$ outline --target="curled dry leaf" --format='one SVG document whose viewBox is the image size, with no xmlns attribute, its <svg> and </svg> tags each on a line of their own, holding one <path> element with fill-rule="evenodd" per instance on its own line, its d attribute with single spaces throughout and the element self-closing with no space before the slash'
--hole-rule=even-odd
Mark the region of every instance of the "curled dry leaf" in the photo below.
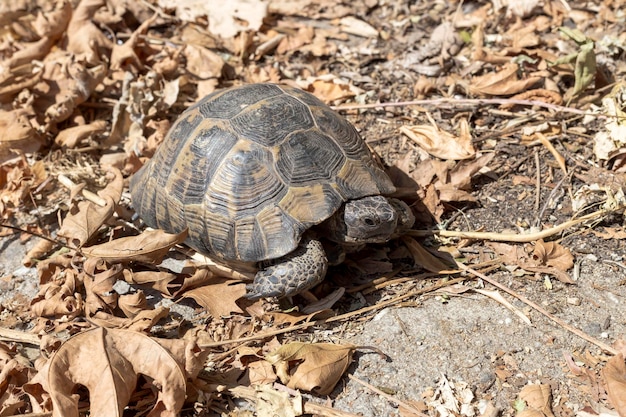
<svg viewBox="0 0 626 417">
<path fill-rule="evenodd" d="M 256 398 L 255 408 L 256 414 L 260 417 L 294 417 L 304 415 L 303 406 L 303 400 L 299 392 L 292 396 L 287 392 L 274 389 L 268 385 L 261 385 L 255 388 L 255 400 Z"/>
<path fill-rule="evenodd" d="M 31 112 L 23 109 L 18 109 L 10 111 L 0 111 L 0 164 L 16 156 L 16 151 L 24 153 L 36 152 L 44 142 L 40 135 L 32 125 L 29 119 Z"/>
<path fill-rule="evenodd" d="M 93 22 L 93 18 L 97 10 L 106 4 L 106 0 L 82 0 L 78 5 L 71 16 L 71 20 L 68 26 L 67 35 L 67 51 L 93 65 L 100 63 L 101 57 L 105 51 L 111 50 L 113 44 Z"/>
<path fill-rule="evenodd" d="M 518 75 L 519 67 L 516 63 L 508 63 L 499 71 L 495 73 L 489 73 L 475 78 L 471 81 L 470 88 L 471 93 L 477 95 L 496 95 L 496 96 L 517 94 L 528 89 L 540 81 L 543 77 L 533 76 L 523 79 L 519 79 Z"/>
<path fill-rule="evenodd" d="M 179 362 L 174 359 L 170 353 L 156 341 L 143 334 L 130 331 L 99 328 L 76 335 L 63 344 L 50 360 L 45 371 L 47 375 L 47 383 L 44 389 L 49 393 L 53 406 L 53 417 L 78 416 L 78 396 L 74 393 L 78 384 L 83 385 L 89 390 L 90 400 L 90 415 L 96 417 L 122 415 L 136 387 L 139 374 L 148 375 L 154 382 L 154 390 L 159 393 L 153 401 L 152 415 L 173 416 L 179 413 L 186 397 L 186 375 Z"/>
<path fill-rule="evenodd" d="M 562 96 L 557 92 L 544 89 L 535 89 L 527 91 L 515 95 L 511 97 L 511 99 L 518 100 L 524 100 L 539 101 L 552 104 L 561 105 L 563 101 Z M 504 110 L 508 110 L 513 108 L 518 104 L 512 103 L 501 104 L 500 108 Z"/>
<path fill-rule="evenodd" d="M 188 233 L 186 228 L 184 231 L 178 234 L 169 234 L 161 230 L 155 230 L 145 231 L 141 234 L 137 236 L 125 237 L 101 244 L 83 248 L 82 252 L 89 257 L 96 257 L 104 259 L 111 263 L 122 262 L 140 262 L 152 264 L 159 264 L 170 249 L 177 244 L 184 242 Z"/>
<path fill-rule="evenodd" d="M 566 271 L 574 267 L 574 258 L 570 250 L 564 247 L 557 242 L 544 242 L 542 239 L 536 242 L 533 256 L 540 264 L 550 266 L 556 268 L 561 271 Z"/>
<path fill-rule="evenodd" d="M 106 206 L 100 206 L 90 201 L 78 201 L 72 200 L 70 210 L 63 221 L 61 228 L 58 233 L 58 236 L 66 238 L 71 246 L 75 248 L 80 248 L 89 241 L 99 229 L 113 214 L 115 206 L 121 197 L 123 186 L 123 177 L 120 171 L 111 167 L 108 172 L 113 175 L 113 179 L 109 182 L 105 188 L 98 193 L 106 202 Z"/>
<path fill-rule="evenodd" d="M 292 342 L 282 346 L 266 356 L 266 360 L 274 366 L 281 381 L 291 388 L 313 391 L 320 395 L 329 395 L 350 364 L 356 347 L 352 345 L 339 345 L 327 343 L 310 343 Z M 297 364 L 290 368 L 291 363 Z"/>
<path fill-rule="evenodd" d="M 596 111 L 607 116 L 604 122 L 604 128 L 598 131 L 594 137 L 594 153 L 597 159 L 607 160 L 616 153 L 623 152 L 623 148 L 626 147 L 626 112 L 622 109 L 626 108 L 626 83 L 620 83 L 613 89 L 611 93 L 602 99 L 602 107 Z"/>
<path fill-rule="evenodd" d="M 26 253 L 22 261 L 22 264 L 27 267 L 33 266 L 35 262 L 34 261 L 41 258 L 50 251 L 57 246 L 57 243 L 44 239 L 39 239 L 37 243 Z"/>
<path fill-rule="evenodd" d="M 312 93 L 321 100 L 327 103 L 331 103 L 344 100 L 355 96 L 361 92 L 357 88 L 339 80 L 332 76 L 325 76 L 309 80 L 300 86 Z"/>
<path fill-rule="evenodd" d="M 108 265 L 104 260 L 97 258 L 90 258 L 85 261 L 83 268 L 85 272 L 83 279 L 86 292 L 86 304 L 85 309 L 88 316 L 92 315 L 99 311 L 113 311 L 117 306 L 118 294 L 113 288 L 114 284 L 122 277 L 122 266 L 119 264 Z"/>
<path fill-rule="evenodd" d="M 209 49 L 199 45 L 188 44 L 184 47 L 183 54 L 186 58 L 186 70 L 197 77 L 202 80 L 213 78 L 217 79 L 221 76 L 224 64 L 223 59 L 216 53 Z"/>
<path fill-rule="evenodd" d="M 249 363 L 246 367 L 248 379 L 250 384 L 254 386 L 258 385 L 267 384 L 272 384 L 277 380 L 277 376 L 274 371 L 271 364 L 266 361 L 260 360 Z"/>
<path fill-rule="evenodd" d="M 75 148 L 81 141 L 90 137 L 93 135 L 103 133 L 108 123 L 104 120 L 97 120 L 85 125 L 74 126 L 60 131 L 55 140 L 55 144 L 62 147 L 71 148 Z"/>
<path fill-rule="evenodd" d="M 554 417 L 551 407 L 552 398 L 550 386 L 547 384 L 540 384 L 536 385 L 527 385 L 519 392 L 519 398 L 525 402 L 528 407 L 516 415 L 520 417 Z"/>
<path fill-rule="evenodd" d="M 231 0 L 227 2 L 220 0 L 206 0 L 200 2 L 196 0 L 158 0 L 158 5 L 163 8 L 175 9 L 177 17 L 186 21 L 195 22 L 197 17 L 207 16 L 209 23 L 209 29 L 212 34 L 225 38 L 230 38 L 236 35 L 241 31 L 258 31 L 263 23 L 263 20 L 267 15 L 268 2 L 261 0 Z"/>
<path fill-rule="evenodd" d="M 71 259 L 63 256 L 58 256 L 43 263 L 37 267 L 40 277 L 40 287 L 38 295 L 31 302 L 31 311 L 33 315 L 40 317 L 49 317 L 71 319 L 83 314 L 84 308 L 84 302 L 78 288 L 82 286 L 75 270 L 70 268 Z"/>
<path fill-rule="evenodd" d="M 402 239 L 403 242 L 409 250 L 416 264 L 431 272 L 438 273 L 452 269 L 444 263 L 441 259 L 435 256 L 421 245 L 413 238 L 408 236 L 403 236 Z M 443 256 L 450 256 L 446 253 L 442 253 Z"/>
<path fill-rule="evenodd" d="M 427 125 L 401 126 L 400 131 L 407 136 L 423 149 L 431 155 L 444 160 L 460 160 L 474 157 L 476 152 L 473 146 L 468 124 L 465 118 L 460 126 L 461 134 L 457 136 L 439 129 L 434 123 Z"/>
<path fill-rule="evenodd" d="M 138 291 L 134 293 L 120 295 L 118 299 L 118 306 L 122 311 L 126 317 L 133 318 L 135 317 L 143 311 L 149 308 L 145 294 L 141 291 Z"/>
<path fill-rule="evenodd" d="M 59 1 L 55 3 L 56 9 L 46 13 L 40 14 L 35 23 L 35 28 L 38 35 L 42 37 L 37 41 L 26 45 L 20 50 L 15 52 L 11 57 L 0 64 L 0 74 L 2 68 L 8 69 L 30 63 L 34 60 L 40 60 L 48 54 L 54 44 L 64 33 L 72 15 L 72 9 L 71 2 L 67 1 Z"/>
<path fill-rule="evenodd" d="M 620 353 L 609 360 L 602 371 L 602 375 L 606 385 L 608 396 L 610 402 L 621 417 L 626 416 L 626 366 L 623 354 Z"/>
<path fill-rule="evenodd" d="M 155 13 L 152 17 L 143 22 L 137 30 L 135 30 L 128 40 L 121 45 L 114 45 L 112 51 L 110 61 L 111 59 L 111 70 L 118 70 L 127 66 L 127 65 L 131 65 L 142 71 L 144 67 L 141 61 L 135 52 L 135 49 L 140 39 L 140 35 L 144 35 L 152 24 L 156 21 L 158 14 Z"/>
</svg>

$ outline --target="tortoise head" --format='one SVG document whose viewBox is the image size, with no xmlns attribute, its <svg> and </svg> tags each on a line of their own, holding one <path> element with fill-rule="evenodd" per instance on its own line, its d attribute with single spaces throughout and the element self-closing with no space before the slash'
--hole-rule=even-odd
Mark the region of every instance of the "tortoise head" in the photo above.
<svg viewBox="0 0 626 417">
<path fill-rule="evenodd" d="M 328 220 L 324 228 L 327 233 L 327 237 L 334 241 L 341 243 L 382 243 L 401 234 L 413 226 L 415 218 L 407 204 L 400 200 L 378 196 L 370 196 L 348 201 L 339 211 Z"/>
</svg>

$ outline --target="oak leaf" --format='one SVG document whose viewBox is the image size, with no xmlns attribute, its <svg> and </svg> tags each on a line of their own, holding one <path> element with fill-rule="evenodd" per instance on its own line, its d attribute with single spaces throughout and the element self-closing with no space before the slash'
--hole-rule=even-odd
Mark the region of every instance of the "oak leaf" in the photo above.
<svg viewBox="0 0 626 417">
<path fill-rule="evenodd" d="M 354 345 L 342 345 L 326 343 L 317 343 L 313 344 L 297 342 L 293 342 L 282 346 L 266 356 L 266 360 L 274 366 L 281 381 L 291 388 L 313 391 L 320 395 L 329 395 L 350 364 L 355 349 Z"/>
<path fill-rule="evenodd" d="M 187 228 L 183 232 L 176 234 L 170 234 L 160 230 L 155 230 L 145 231 L 141 234 L 137 236 L 125 237 L 101 244 L 83 248 L 82 252 L 89 257 L 96 257 L 104 259 L 110 263 L 121 262 L 129 262 L 133 261 L 154 264 L 159 264 L 170 249 L 177 244 L 181 243 L 187 238 Z"/>
<path fill-rule="evenodd" d="M 609 360 L 602 371 L 602 375 L 606 384 L 607 391 L 609 400 L 618 413 L 620 417 L 626 417 L 626 366 L 623 354 L 620 353 Z"/>
<path fill-rule="evenodd" d="M 76 385 L 83 385 L 89 390 L 90 400 L 90 415 L 96 417 L 121 416 L 135 390 L 139 374 L 148 375 L 153 381 L 158 393 L 154 400 L 153 413 L 163 416 L 175 416 L 180 412 L 186 396 L 186 375 L 179 362 L 162 346 L 154 340 L 143 334 L 131 331 L 98 329 L 81 333 L 73 337 L 63 344 L 50 360 L 46 369 L 48 385 L 46 389 L 50 395 L 53 406 L 53 417 L 63 416 L 70 417 L 78 416 L 78 397 L 75 393 Z"/>
</svg>

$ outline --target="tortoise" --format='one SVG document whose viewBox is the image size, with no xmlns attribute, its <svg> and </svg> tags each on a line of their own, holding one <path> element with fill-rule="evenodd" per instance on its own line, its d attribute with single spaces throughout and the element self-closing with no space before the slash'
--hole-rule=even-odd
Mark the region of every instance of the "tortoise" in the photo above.
<svg viewBox="0 0 626 417">
<path fill-rule="evenodd" d="M 320 283 L 326 274 L 328 262 L 322 239 L 344 246 L 355 246 L 367 243 L 382 243 L 412 227 L 414 218 L 408 205 L 401 200 L 383 197 L 396 191 L 392 181 L 376 162 L 366 144 L 352 125 L 312 94 L 290 86 L 264 83 L 246 85 L 217 91 L 205 97 L 180 115 L 150 161 L 130 178 L 130 191 L 134 208 L 148 226 L 176 234 L 188 227 L 187 244 L 201 253 L 225 262 L 238 261 L 257 264 L 259 269 L 252 283 L 247 286 L 247 298 L 254 299 L 295 295 Z"/>
</svg>

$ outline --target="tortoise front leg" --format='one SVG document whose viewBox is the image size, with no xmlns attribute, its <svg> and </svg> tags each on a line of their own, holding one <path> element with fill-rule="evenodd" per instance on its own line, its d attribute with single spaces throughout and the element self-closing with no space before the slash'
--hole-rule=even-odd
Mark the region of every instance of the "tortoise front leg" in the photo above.
<svg viewBox="0 0 626 417">
<path fill-rule="evenodd" d="M 270 261 L 269 265 L 259 270 L 252 283 L 246 286 L 248 299 L 254 300 L 264 297 L 276 297 L 280 298 L 297 294 L 306 290 L 318 284 L 324 279 L 328 265 L 326 254 L 320 241 L 305 236 L 295 250 L 280 258 Z"/>
</svg>

